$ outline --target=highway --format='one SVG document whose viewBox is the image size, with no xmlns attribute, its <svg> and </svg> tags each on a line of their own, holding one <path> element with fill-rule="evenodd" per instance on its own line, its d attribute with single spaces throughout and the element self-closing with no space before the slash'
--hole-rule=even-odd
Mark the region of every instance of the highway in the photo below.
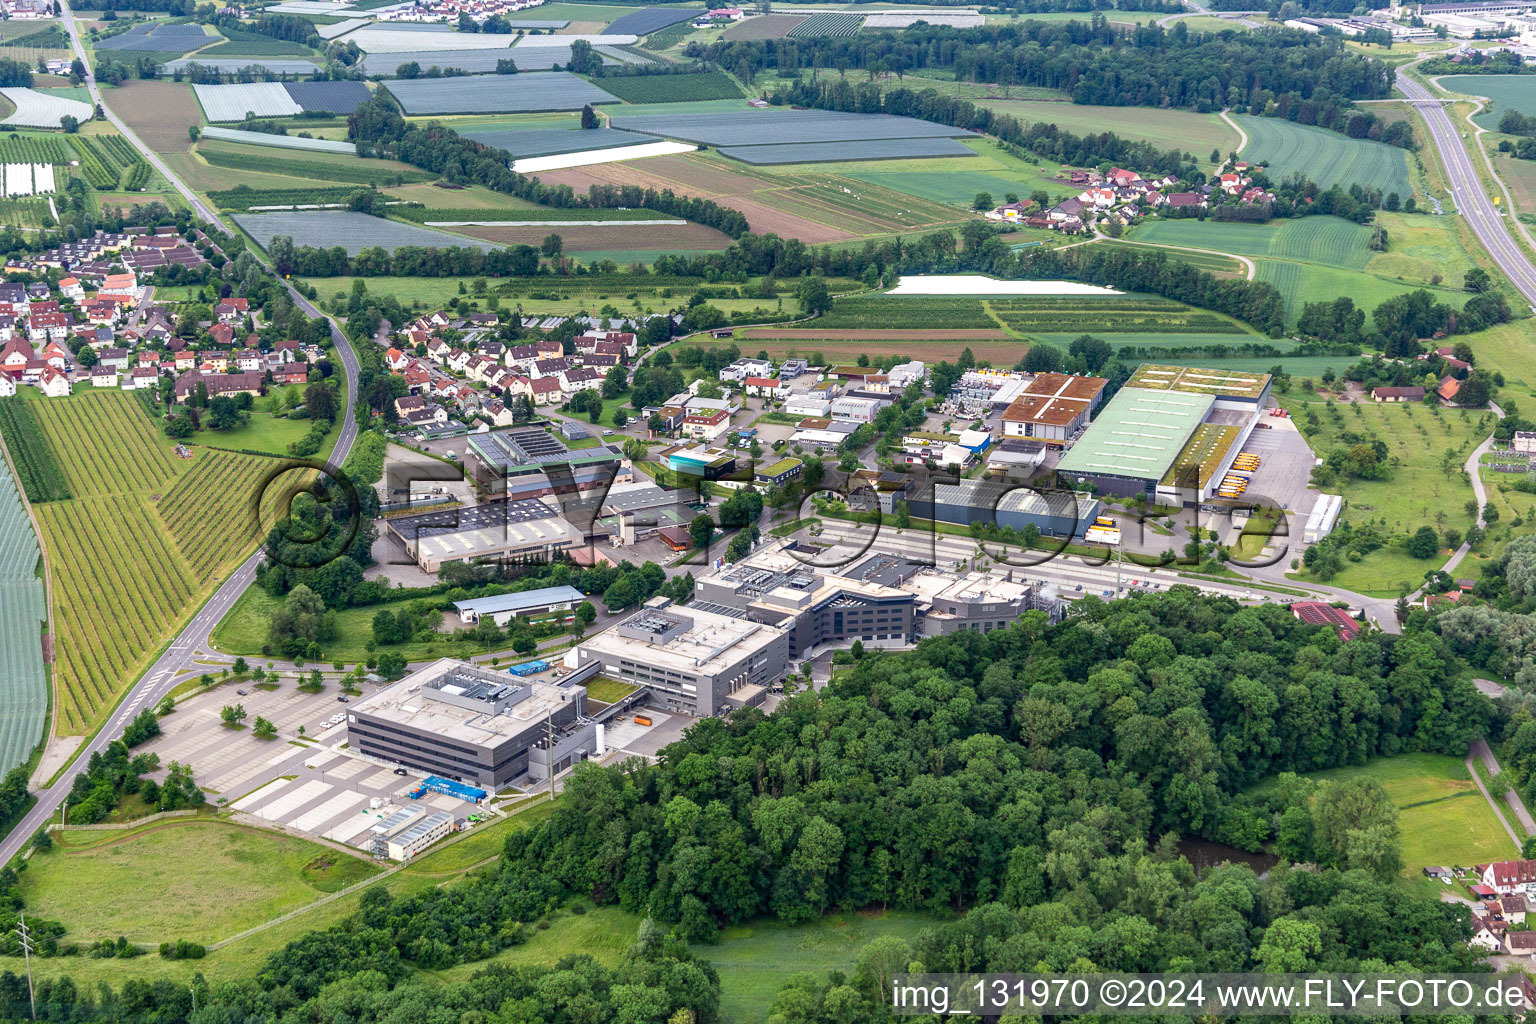
<svg viewBox="0 0 1536 1024">
<path fill-rule="evenodd" d="M 1430 133 L 1431 141 L 1440 156 L 1456 207 L 1498 267 L 1532 307 L 1536 309 L 1536 268 L 1508 232 L 1498 206 L 1492 202 L 1465 146 L 1460 131 L 1445 108 L 1445 101 L 1436 98 L 1423 86 L 1399 69 L 1396 74 L 1396 85 L 1406 98 L 1418 108 Z"/>
<path fill-rule="evenodd" d="M 0 843 L 0 864 L 13 859 L 58 810 L 71 788 L 75 777 L 86 767 L 91 754 L 104 750 L 111 741 L 120 737 L 129 721 L 146 707 L 152 707 L 175 686 L 178 671 L 192 665 L 198 651 L 209 651 L 209 633 L 253 580 L 263 553 L 258 549 L 221 583 L 208 600 L 139 679 L 95 735 L 88 740 L 70 764 L 49 788 L 36 792 L 37 803 Z M 83 47 L 72 12 L 65 0 L 59 0 L 60 15 L 77 56 L 87 67 L 87 84 L 94 101 L 105 110 L 108 118 L 138 150 L 189 202 L 197 216 L 212 224 L 220 223 L 212 210 L 104 105 Z M 355 419 L 359 365 L 355 351 L 334 320 L 328 318 L 335 347 L 345 372 L 346 402 L 339 433 L 327 465 L 333 473 L 347 457 L 358 433 Z M 288 283 L 284 282 L 296 304 L 312 318 L 324 315 Z"/>
</svg>

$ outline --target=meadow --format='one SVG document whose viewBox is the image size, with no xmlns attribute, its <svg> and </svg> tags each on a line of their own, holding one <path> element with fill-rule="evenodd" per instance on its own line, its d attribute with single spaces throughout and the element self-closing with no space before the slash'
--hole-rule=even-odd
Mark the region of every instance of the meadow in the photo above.
<svg viewBox="0 0 1536 1024">
<path fill-rule="evenodd" d="M 220 572 L 255 546 L 278 501 L 299 475 L 282 474 L 264 492 L 260 518 L 253 513 L 252 499 L 265 477 L 283 465 L 275 460 L 199 449 L 190 460 L 179 459 L 134 397 L 118 390 L 28 403 L 73 496 L 37 506 L 53 572 L 58 659 L 54 669 L 58 731 L 66 736 L 85 732 L 112 707 L 187 612 L 198 604 Z M 109 451 L 88 443 L 92 437 L 115 437 L 116 446 Z"/>
<path fill-rule="evenodd" d="M 1487 97 L 1491 102 L 1472 120 L 1481 126 L 1495 131 L 1505 110 L 1513 110 L 1528 116 L 1536 116 L 1536 81 L 1525 75 L 1452 75 L 1436 78 L 1437 83 L 1449 92 L 1472 96 Z"/>
<path fill-rule="evenodd" d="M 1239 155 L 1246 161 L 1263 165 L 1272 181 L 1279 182 L 1297 172 L 1326 188 L 1338 184 L 1346 188 L 1355 183 L 1380 189 L 1384 195 L 1395 192 L 1404 200 L 1413 193 L 1405 150 L 1382 143 L 1350 138 L 1338 133 L 1275 118 L 1232 115 L 1249 137 L 1249 142 Z"/>
<path fill-rule="evenodd" d="M 196 818 L 161 822 L 135 831 L 55 832 L 55 848 L 30 858 L 20 886 L 30 909 L 65 925 L 70 940 L 87 942 L 122 935 L 141 945 L 184 939 L 206 944 L 228 937 L 372 875 L 379 870 L 371 861 L 289 835 L 215 820 Z"/>
<path fill-rule="evenodd" d="M 1339 781 L 1365 779 L 1380 784 L 1398 809 L 1404 874 L 1412 880 L 1421 877 L 1421 869 L 1428 865 L 1470 865 L 1517 856 L 1518 852 L 1471 778 L 1461 757 L 1427 754 L 1406 754 L 1393 757 L 1373 759 L 1361 766 L 1335 769 L 1309 774 L 1309 779 Z"/>
<path fill-rule="evenodd" d="M 1382 214 L 1379 223 L 1388 230 L 1389 249 L 1381 254 L 1368 248 L 1373 229 L 1340 218 L 1317 216 L 1273 221 L 1267 224 L 1182 220 L 1155 220 L 1138 226 L 1130 236 L 1134 241 L 1200 247 L 1254 257 L 1258 279 L 1274 284 L 1284 297 L 1288 316 L 1295 317 L 1305 302 L 1347 295 L 1367 310 L 1395 295 L 1421 287 L 1432 289 L 1441 300 L 1460 307 L 1467 295 L 1459 288 L 1461 275 L 1473 265 L 1456 241 L 1452 227 L 1427 216 Z"/>
<path fill-rule="evenodd" d="M 1446 474 L 1439 465 L 1447 448 L 1458 452 L 1457 467 L 1491 429 L 1482 419 L 1492 414 L 1428 407 L 1415 403 L 1385 404 L 1368 401 L 1338 406 L 1338 420 L 1324 411 L 1322 398 L 1294 392 L 1279 401 L 1289 410 L 1315 453 L 1325 459 L 1334 449 L 1356 443 L 1343 435 L 1386 443 L 1392 468 L 1389 480 L 1349 479 L 1338 485 L 1346 503 L 1342 519 L 1355 524 L 1376 523 L 1391 534 L 1405 537 L 1422 525 L 1465 529 L 1472 524 L 1463 505 L 1474 493 L 1459 474 Z M 1346 567 L 1330 584 L 1374 596 L 1394 597 L 1421 584 L 1425 572 L 1442 564 L 1439 558 L 1413 559 L 1396 542 L 1345 563 Z M 1318 427 L 1310 428 L 1305 414 L 1309 408 L 1318 412 Z"/>
</svg>

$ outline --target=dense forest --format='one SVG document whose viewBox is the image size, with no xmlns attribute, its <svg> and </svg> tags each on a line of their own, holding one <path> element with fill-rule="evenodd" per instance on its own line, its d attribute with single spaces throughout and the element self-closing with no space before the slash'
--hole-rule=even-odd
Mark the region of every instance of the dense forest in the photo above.
<svg viewBox="0 0 1536 1024">
<path fill-rule="evenodd" d="M 897 33 L 865 32 L 852 36 L 690 43 L 687 55 L 716 63 L 749 80 L 764 70 L 787 72 L 816 68 L 864 72 L 870 76 L 946 69 L 960 80 L 1061 90 L 1079 104 L 1173 108 L 1212 113 L 1226 108 L 1295 121 L 1411 147 L 1411 130 L 1396 128 L 1353 106 L 1353 101 L 1388 98 L 1392 90 L 1392 67 L 1347 50 L 1339 38 L 1288 30 L 1247 33 L 1192 33 L 1180 22 L 1168 30 L 1151 24 L 1127 31 L 1096 15 L 1090 22 L 1051 23 L 1030 21 L 972 29 L 918 26 Z M 785 92 L 790 102 L 841 109 L 864 109 L 871 101 L 852 106 L 808 100 L 853 87 L 843 78 L 829 82 L 797 83 Z"/>
<path fill-rule="evenodd" d="M 771 717 L 754 710 L 696 723 L 659 763 L 631 771 L 587 765 L 574 772 L 552 817 L 508 837 L 501 862 L 454 886 L 392 896 L 382 885 L 365 891 L 358 914 L 274 952 L 252 980 L 196 988 L 199 1011 L 190 1013 L 191 992 L 165 981 L 85 993 L 66 980 L 39 985 L 38 1019 L 204 1022 L 345 1019 L 352 1022 L 475 1019 L 709 1024 L 718 1018 L 719 980 L 694 942 L 714 940 L 721 925 L 765 916 L 806 923 L 833 909 L 904 907 L 934 914 L 936 924 L 911 939 L 882 938 L 861 953 L 857 972 L 799 979 L 777 995 L 775 1021 L 879 1021 L 882 984 L 917 958 L 930 970 L 1349 970 L 1396 962 L 1435 972 L 1474 970 L 1466 911 L 1397 886 L 1397 814 L 1377 784 L 1362 780 L 1315 784 L 1291 775 L 1409 751 L 1463 752 L 1494 714 L 1440 637 L 1417 619 L 1404 636 L 1368 630 L 1349 643 L 1276 607 L 1249 608 L 1178 585 L 1155 597 L 1079 602 L 1080 613 L 1057 626 L 1030 612 L 1008 630 L 926 639 L 913 653 L 864 655 L 824 690 L 788 698 Z M 637 944 L 613 970 L 576 956 L 547 967 L 487 970 L 458 985 L 427 987 L 410 973 L 481 960 L 537 938 L 540 920 L 568 903 L 615 904 L 648 918 Z M 1312 869 L 1277 868 L 1263 881 L 1241 865 L 1197 875 L 1173 845 L 1181 834 L 1269 846 Z M 25 979 L 0 975 L 0 1015 L 26 1016 Z"/>
</svg>

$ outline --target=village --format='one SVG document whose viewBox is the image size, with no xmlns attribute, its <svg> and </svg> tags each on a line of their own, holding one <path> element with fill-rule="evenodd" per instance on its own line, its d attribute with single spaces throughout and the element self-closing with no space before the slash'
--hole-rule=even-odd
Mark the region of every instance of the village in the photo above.
<svg viewBox="0 0 1536 1024">
<path fill-rule="evenodd" d="M 1244 162 L 1234 162 L 1231 170 L 1218 173 L 1212 180 L 1185 191 L 1174 191 L 1181 182 L 1170 175 L 1146 180 L 1136 172 L 1117 167 L 1104 170 L 1074 170 L 1068 173 L 1070 184 L 1083 187 L 1079 194 L 1047 207 L 1041 193 L 1027 199 L 1015 199 L 982 213 L 989 220 L 1074 234 L 1086 233 L 1101 225 L 1112 231 L 1125 227 L 1154 212 L 1178 216 L 1202 215 L 1216 205 L 1265 206 L 1274 202 L 1274 194 L 1254 184 L 1253 174 L 1263 171 Z"/>
</svg>

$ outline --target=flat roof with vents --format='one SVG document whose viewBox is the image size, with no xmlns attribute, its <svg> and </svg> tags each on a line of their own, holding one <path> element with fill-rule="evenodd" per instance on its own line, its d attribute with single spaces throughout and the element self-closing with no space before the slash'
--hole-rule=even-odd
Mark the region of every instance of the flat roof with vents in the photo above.
<svg viewBox="0 0 1536 1024">
<path fill-rule="evenodd" d="M 1056 470 L 1067 476 L 1109 475 L 1156 481 L 1162 480 L 1211 410 L 1215 401 L 1213 394 L 1125 387 L 1110 400 L 1071 449 L 1064 454 Z"/>
<path fill-rule="evenodd" d="M 1144 363 L 1130 376 L 1125 387 L 1139 389 L 1176 391 L 1255 401 L 1259 399 L 1270 382 L 1270 374 L 1237 370 L 1185 367 Z"/>
<path fill-rule="evenodd" d="M 1241 427 L 1212 423 L 1203 423 L 1198 427 L 1160 482 L 1164 485 L 1196 489 L 1206 487 L 1241 433 Z"/>
</svg>

